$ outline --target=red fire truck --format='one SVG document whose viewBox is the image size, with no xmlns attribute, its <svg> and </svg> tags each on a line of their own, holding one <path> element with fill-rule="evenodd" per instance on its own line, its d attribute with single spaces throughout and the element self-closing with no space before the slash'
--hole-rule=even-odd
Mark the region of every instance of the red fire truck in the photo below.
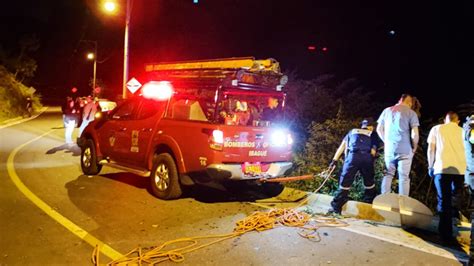
<svg viewBox="0 0 474 266">
<path fill-rule="evenodd" d="M 263 182 L 282 177 L 292 166 L 291 158 L 293 138 L 290 132 L 282 123 L 285 95 L 283 88 L 287 81 L 287 77 L 281 74 L 278 62 L 273 59 L 259 60 L 249 57 L 199 61 L 149 64 L 145 66 L 147 78 L 142 78 L 143 86 L 134 96 L 126 100 L 106 116 L 91 123 L 80 136 L 81 156 L 81 167 L 84 174 L 94 175 L 99 173 L 103 165 L 110 166 L 150 178 L 151 190 L 159 199 L 172 199 L 180 197 L 183 185 L 219 181 L 250 181 Z"/>
</svg>

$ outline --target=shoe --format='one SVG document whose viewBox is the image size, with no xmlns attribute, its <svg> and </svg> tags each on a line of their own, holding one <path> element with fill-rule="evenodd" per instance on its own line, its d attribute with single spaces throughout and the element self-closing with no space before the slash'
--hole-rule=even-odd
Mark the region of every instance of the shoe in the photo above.
<svg viewBox="0 0 474 266">
<path fill-rule="evenodd" d="M 342 210 L 335 210 L 334 208 L 330 208 L 327 213 L 327 215 L 342 215 Z"/>
<path fill-rule="evenodd" d="M 461 220 L 459 218 L 455 217 L 451 220 L 453 220 L 453 225 L 458 227 L 462 225 L 461 222 Z"/>
<path fill-rule="evenodd" d="M 466 265 L 470 266 L 474 266 L 474 257 L 471 256 L 469 259 L 468 264 Z"/>
<path fill-rule="evenodd" d="M 372 204 L 373 203 L 373 199 L 362 199 L 362 202 L 368 204 Z"/>
<path fill-rule="evenodd" d="M 443 246 L 455 246 L 459 245 L 459 243 L 455 237 L 446 237 L 440 236 L 440 241 Z"/>
</svg>

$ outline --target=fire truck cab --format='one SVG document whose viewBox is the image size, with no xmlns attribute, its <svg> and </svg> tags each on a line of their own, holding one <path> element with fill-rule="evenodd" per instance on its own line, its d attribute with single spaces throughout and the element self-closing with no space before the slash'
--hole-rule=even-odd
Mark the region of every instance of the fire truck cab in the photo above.
<svg viewBox="0 0 474 266">
<path fill-rule="evenodd" d="M 114 109 L 110 114 L 91 123 L 80 136 L 81 158 L 81 167 L 85 175 L 94 175 L 99 173 L 103 165 L 107 165 L 143 176 L 150 176 L 151 191 L 160 199 L 177 199 L 182 193 L 182 185 L 230 180 L 239 181 L 262 181 L 282 177 L 292 166 L 291 159 L 293 139 L 291 133 L 282 122 L 286 95 L 283 88 L 287 81 L 287 77 L 281 74 L 278 62 L 273 59 L 259 60 L 249 57 L 186 62 L 148 64 L 145 68 L 147 76 L 141 89 Z"/>
</svg>

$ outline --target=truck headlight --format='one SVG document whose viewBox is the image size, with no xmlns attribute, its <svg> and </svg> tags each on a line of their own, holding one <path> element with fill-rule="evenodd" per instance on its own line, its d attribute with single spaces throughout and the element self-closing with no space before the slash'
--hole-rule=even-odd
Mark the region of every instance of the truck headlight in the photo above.
<svg viewBox="0 0 474 266">
<path fill-rule="evenodd" d="M 292 136 L 289 132 L 287 135 L 287 144 L 291 146 L 292 145 L 294 141 Z"/>
<path fill-rule="evenodd" d="M 277 147 L 291 146 L 292 145 L 294 141 L 292 135 L 285 130 L 275 130 L 271 135 L 271 139 L 270 139 L 272 146 Z"/>
<path fill-rule="evenodd" d="M 271 144 L 274 146 L 281 147 L 286 145 L 287 143 L 287 137 L 284 131 L 280 130 L 276 130 L 278 131 L 273 132 L 271 136 Z"/>
<path fill-rule="evenodd" d="M 213 130 L 212 133 L 212 135 L 210 139 L 210 148 L 216 150 L 221 151 L 223 150 L 224 136 L 223 131 L 219 130 Z"/>
</svg>

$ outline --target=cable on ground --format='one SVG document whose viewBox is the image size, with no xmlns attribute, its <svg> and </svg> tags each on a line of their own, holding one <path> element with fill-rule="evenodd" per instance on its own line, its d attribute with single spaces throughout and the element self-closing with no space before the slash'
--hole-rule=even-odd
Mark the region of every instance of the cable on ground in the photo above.
<svg viewBox="0 0 474 266">
<path fill-rule="evenodd" d="M 261 232 L 282 226 L 291 227 L 297 227 L 302 230 L 299 235 L 312 241 L 320 242 L 321 238 L 317 229 L 324 227 L 343 227 L 348 226 L 348 224 L 335 218 L 320 216 L 314 216 L 296 209 L 309 202 L 307 198 L 294 208 L 272 209 L 268 211 L 258 211 L 237 222 L 232 233 L 182 238 L 165 242 L 159 246 L 148 248 L 137 247 L 126 254 L 121 258 L 107 263 L 107 265 L 116 265 L 133 264 L 137 265 L 148 264 L 156 264 L 166 261 L 181 262 L 185 259 L 184 255 L 186 254 L 241 235 L 253 231 Z M 324 185 L 334 170 L 334 166 L 319 174 L 320 177 L 324 177 L 324 181 L 313 193 L 317 193 Z M 94 265 L 99 265 L 100 247 L 96 246 L 92 254 L 92 261 Z"/>
</svg>

